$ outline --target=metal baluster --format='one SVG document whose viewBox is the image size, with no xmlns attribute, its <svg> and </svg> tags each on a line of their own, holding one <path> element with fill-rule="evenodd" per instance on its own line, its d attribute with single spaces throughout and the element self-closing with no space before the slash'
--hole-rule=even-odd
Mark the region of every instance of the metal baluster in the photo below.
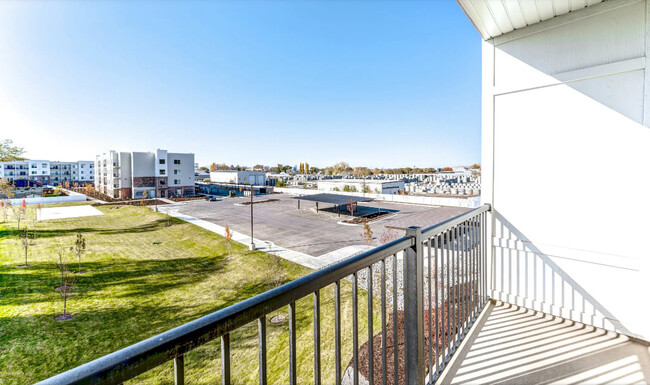
<svg viewBox="0 0 650 385">
<path fill-rule="evenodd" d="M 224 334 L 226 335 L 221 336 L 221 347 L 222 369 L 222 384 L 227 385 L 231 383 L 230 376 L 230 338 L 229 334 Z"/>
<path fill-rule="evenodd" d="M 487 283 L 488 273 L 487 268 L 488 268 L 486 256 L 486 248 L 489 243 L 486 234 L 487 215 L 484 212 L 482 216 L 481 231 L 481 259 L 483 280 L 482 284 L 483 288 L 483 296 L 482 301 L 483 305 L 486 304 L 489 293 L 488 292 L 488 287 Z"/>
<path fill-rule="evenodd" d="M 368 372 L 369 370 L 368 378 L 369 384 L 373 385 L 374 381 L 374 355 L 373 348 L 374 350 L 373 341 L 373 271 L 372 265 L 368 267 L 367 291 L 368 297 L 368 359 L 369 365 Z"/>
<path fill-rule="evenodd" d="M 434 264 L 435 276 L 434 280 L 435 292 L 435 339 L 435 351 L 436 377 L 439 372 L 440 368 L 439 363 L 439 342 L 440 336 L 439 321 L 440 313 L 439 315 L 440 307 L 439 287 L 438 280 L 438 256 L 439 236 L 435 236 L 433 239 L 434 243 Z M 431 378 L 431 383 L 433 383 L 433 377 L 429 377 Z"/>
<path fill-rule="evenodd" d="M 384 258 L 381 262 L 381 317 L 382 339 L 382 384 L 385 385 L 387 384 L 386 366 L 386 337 L 387 339 L 386 330 L 386 262 Z"/>
<path fill-rule="evenodd" d="M 184 357 L 185 356 L 181 355 L 179 356 L 174 358 L 174 384 L 177 385 L 184 385 Z"/>
<path fill-rule="evenodd" d="M 358 299 L 357 295 L 358 285 L 358 277 L 356 271 L 353 275 L 352 300 L 353 324 L 353 385 L 358 385 L 359 376 L 358 365 L 358 305 Z"/>
<path fill-rule="evenodd" d="M 444 290 L 443 294 L 446 294 L 447 300 L 446 305 L 444 310 L 447 315 L 447 324 L 445 327 L 445 351 L 444 349 L 445 357 L 445 363 L 449 362 L 449 358 L 451 351 L 449 347 L 451 337 L 451 318 L 449 312 L 451 309 L 451 289 L 449 286 L 449 277 L 451 276 L 449 260 L 449 253 L 452 251 L 449 247 L 449 240 L 450 236 L 449 231 L 445 231 L 445 256 L 447 268 L 447 286 L 442 288 Z"/>
<path fill-rule="evenodd" d="M 470 238 L 471 252 L 470 256 L 471 260 L 471 318 L 473 323 L 476 317 L 476 311 L 477 307 L 476 300 L 476 281 L 477 283 L 476 275 L 477 271 L 476 260 L 476 244 L 477 240 L 476 237 L 477 221 L 475 216 L 472 221 Z"/>
<path fill-rule="evenodd" d="M 433 359 L 432 357 L 433 351 L 432 342 L 433 344 L 432 321 L 433 314 L 432 299 L 433 295 L 431 283 L 433 279 L 432 274 L 432 269 L 431 246 L 432 238 L 427 239 L 428 277 L 427 283 L 428 295 L 428 308 L 427 312 L 428 316 L 428 335 L 429 339 L 428 348 L 428 368 L 429 378 L 432 379 L 433 373 Z"/>
<path fill-rule="evenodd" d="M 394 356 L 393 354 L 394 362 L 394 384 L 399 384 L 398 377 L 398 331 L 397 314 L 398 306 L 397 299 L 398 301 L 397 289 L 397 274 L 398 276 L 397 267 L 397 254 L 394 254 L 393 257 L 393 342 Z"/>
<path fill-rule="evenodd" d="M 466 332 L 467 324 L 466 300 L 467 294 L 466 283 L 465 281 L 467 277 L 466 272 L 467 265 L 466 260 L 466 246 L 467 221 L 461 223 L 459 230 L 461 234 L 459 251 L 459 255 L 461 260 L 459 272 L 460 277 L 459 281 L 460 289 L 459 303 L 460 307 L 459 311 L 461 322 L 461 330 L 460 337 L 464 338 Z"/>
<path fill-rule="evenodd" d="M 318 290 L 314 292 L 314 355 L 314 381 L 315 385 L 319 385 L 321 382 L 321 372 L 320 335 L 320 291 Z"/>
<path fill-rule="evenodd" d="M 266 330 L 266 316 L 264 315 L 258 318 L 258 341 L 259 351 L 258 355 L 259 365 L 259 385 L 266 385 L 267 381 L 267 369 L 266 365 L 267 357 Z"/>
<path fill-rule="evenodd" d="M 454 301 L 450 301 L 452 322 L 451 325 L 451 335 L 450 356 L 455 352 L 456 336 L 456 305 L 457 297 L 456 293 L 457 285 L 457 279 L 456 275 L 457 265 L 456 260 L 457 238 L 457 227 L 451 228 L 451 236 L 452 242 L 450 246 L 451 248 L 451 272 L 452 276 L 451 285 L 451 297 Z"/>
<path fill-rule="evenodd" d="M 297 385 L 296 366 L 296 359 L 297 361 L 296 352 L 296 305 L 295 300 L 289 304 L 289 347 L 290 383 L 292 385 Z"/>
<path fill-rule="evenodd" d="M 335 376 L 336 374 L 335 383 L 340 385 L 341 379 L 341 327 L 340 304 L 340 298 L 341 284 L 339 280 L 337 280 L 334 287 L 335 289 Z"/>
</svg>

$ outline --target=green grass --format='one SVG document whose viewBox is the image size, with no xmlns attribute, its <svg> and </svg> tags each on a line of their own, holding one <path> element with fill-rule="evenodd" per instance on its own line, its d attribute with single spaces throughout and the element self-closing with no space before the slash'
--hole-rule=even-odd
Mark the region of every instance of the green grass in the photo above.
<svg viewBox="0 0 650 385">
<path fill-rule="evenodd" d="M 106 215 L 37 222 L 35 246 L 30 247 L 28 260 L 32 267 L 19 267 L 25 260 L 14 223 L 0 224 L 0 384 L 28 384 L 54 375 L 268 290 L 272 284 L 266 254 L 259 252 L 249 252 L 246 247 L 233 242 L 232 257 L 229 261 L 226 243 L 222 237 L 190 224 L 175 219 L 168 228 L 165 215 L 134 206 L 106 206 L 97 208 Z M 79 276 L 68 305 L 69 311 L 76 316 L 69 321 L 54 321 L 54 317 L 62 312 L 62 299 L 53 288 L 59 285 L 55 259 L 57 249 L 69 249 L 77 233 L 82 233 L 87 239 L 87 252 L 82 261 L 82 269 L 88 272 Z M 257 324 L 251 323 L 231 333 L 232 375 L 233 383 L 257 383 Z M 313 382 L 313 300 L 311 296 L 297 302 L 298 383 Z M 214 340 L 185 355 L 186 377 L 189 383 L 212 384 L 221 381 L 219 340 Z M 288 383 L 288 325 L 267 325 L 269 383 Z M 334 318 L 333 287 L 322 289 L 321 310 L 323 383 L 334 383 Z M 342 310 L 343 348 L 343 367 L 347 365 L 352 353 L 351 286 L 343 280 Z M 173 364 L 168 362 L 134 379 L 133 383 L 172 383 Z M 365 341 L 367 318 L 365 293 L 359 293 L 359 347 Z M 308 274 L 312 270 L 283 260 L 286 282 Z M 76 260 L 70 255 L 71 268 L 76 269 Z M 33 215 L 35 207 L 28 207 L 28 216 Z M 30 221 L 23 221 L 21 225 L 33 226 Z M 375 309 L 375 322 L 380 320 Z"/>
</svg>

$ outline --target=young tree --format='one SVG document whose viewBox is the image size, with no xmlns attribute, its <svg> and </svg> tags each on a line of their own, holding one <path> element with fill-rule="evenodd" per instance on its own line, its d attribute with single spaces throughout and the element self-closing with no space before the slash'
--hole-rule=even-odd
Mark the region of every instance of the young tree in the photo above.
<svg viewBox="0 0 650 385">
<path fill-rule="evenodd" d="M 27 267 L 31 266 L 28 262 L 28 251 L 30 244 L 28 229 L 26 227 L 23 232 L 20 235 L 20 240 L 22 245 L 24 249 L 24 253 L 25 261 L 24 265 L 20 265 L 20 267 Z"/>
<path fill-rule="evenodd" d="M 17 229 L 20 230 L 20 224 L 23 218 L 24 219 L 25 219 L 26 207 L 26 202 L 24 197 L 20 206 L 16 206 L 10 205 L 10 207 L 12 211 L 17 222 Z"/>
<path fill-rule="evenodd" d="M 72 319 L 73 315 L 67 312 L 67 303 L 75 283 L 75 275 L 71 273 L 67 263 L 64 257 L 65 253 L 66 252 L 62 249 L 57 250 L 58 258 L 56 265 L 59 271 L 61 285 L 56 288 L 61 296 L 63 301 L 63 313 L 55 318 L 56 321 Z"/>
<path fill-rule="evenodd" d="M 225 238 L 227 243 L 228 255 L 227 261 L 231 259 L 231 247 L 232 233 L 230 230 L 228 225 L 226 225 L 225 230 Z"/>
<path fill-rule="evenodd" d="M 145 202 L 148 198 L 148 193 L 145 189 L 143 192 L 143 196 L 141 200 L 141 205 L 143 208 L 143 215 L 146 211 L 145 206 Z"/>
<path fill-rule="evenodd" d="M 384 244 L 388 243 L 397 238 L 397 234 L 395 230 L 394 229 L 389 227 L 385 227 L 385 229 L 380 238 L 380 244 Z"/>
<path fill-rule="evenodd" d="M 81 270 L 81 258 L 86 248 L 86 242 L 85 238 L 81 233 L 77 233 L 74 246 L 71 247 L 70 250 L 72 252 L 77 256 L 78 260 L 78 271 L 74 274 L 82 274 L 86 272 Z"/>
<path fill-rule="evenodd" d="M 369 246 L 371 245 L 373 238 L 373 233 L 368 221 L 364 221 L 363 224 L 363 231 L 360 235 L 364 238 L 365 243 Z"/>
<path fill-rule="evenodd" d="M 354 218 L 354 212 L 357 208 L 357 203 L 350 199 L 348 202 L 347 206 L 347 210 L 349 211 L 353 218 Z"/>
</svg>

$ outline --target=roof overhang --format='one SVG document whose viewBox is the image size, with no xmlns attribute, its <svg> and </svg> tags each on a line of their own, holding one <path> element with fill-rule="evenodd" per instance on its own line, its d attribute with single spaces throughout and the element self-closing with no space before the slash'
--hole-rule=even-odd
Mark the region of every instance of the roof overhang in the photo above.
<svg viewBox="0 0 650 385">
<path fill-rule="evenodd" d="M 505 34 L 509 32 L 566 14 L 598 4 L 605 0 L 456 0 L 459 4 L 481 35 L 486 40 Z"/>
</svg>

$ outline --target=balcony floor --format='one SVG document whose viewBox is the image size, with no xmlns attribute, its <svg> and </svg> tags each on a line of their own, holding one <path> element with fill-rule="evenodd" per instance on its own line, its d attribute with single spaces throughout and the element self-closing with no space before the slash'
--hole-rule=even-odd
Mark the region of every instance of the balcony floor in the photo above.
<svg viewBox="0 0 650 385">
<path fill-rule="evenodd" d="M 458 352 L 457 365 L 452 364 L 442 383 L 463 384 L 477 383 L 522 384 L 650 384 L 650 347 L 640 343 L 631 341 L 628 337 L 590 326 L 507 304 L 498 303 L 491 306 L 484 325 L 475 334 L 469 336 L 467 348 Z"/>
</svg>

